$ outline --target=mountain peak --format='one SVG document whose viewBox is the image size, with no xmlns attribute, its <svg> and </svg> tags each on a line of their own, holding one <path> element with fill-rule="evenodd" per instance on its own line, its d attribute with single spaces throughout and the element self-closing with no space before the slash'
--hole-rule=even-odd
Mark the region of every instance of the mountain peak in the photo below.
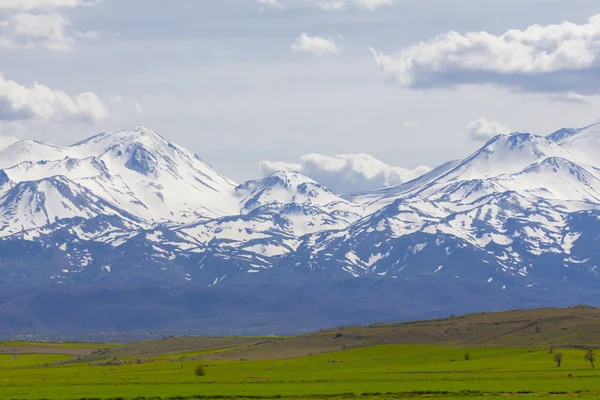
<svg viewBox="0 0 600 400">
<path fill-rule="evenodd" d="M 578 161 L 599 167 L 600 164 L 597 160 L 597 155 L 600 148 L 600 122 L 595 123 L 579 129 L 568 128 L 562 129 L 547 136 L 547 138 L 568 151 L 576 157 Z"/>
<path fill-rule="evenodd" d="M 261 179 L 249 181 L 237 187 L 236 191 L 239 193 L 250 193 L 262 190 L 283 190 L 293 192 L 297 191 L 300 186 L 312 185 L 320 187 L 329 192 L 328 188 L 323 187 L 312 179 L 298 172 L 293 172 L 280 170 Z"/>
<path fill-rule="evenodd" d="M 123 130 L 110 133 L 104 132 L 72 145 L 71 148 L 75 149 L 88 155 L 95 155 L 103 153 L 112 148 L 127 146 L 134 144 L 141 144 L 152 149 L 160 150 L 170 145 L 170 142 L 158 133 L 144 126 L 139 125 Z"/>
<path fill-rule="evenodd" d="M 280 184 L 287 187 L 293 186 L 297 186 L 304 183 L 309 183 L 316 184 L 318 183 L 307 176 L 295 171 L 288 171 L 280 170 L 270 175 L 263 180 L 266 184 L 273 185 Z"/>
<path fill-rule="evenodd" d="M 239 197 L 243 198 L 243 208 L 246 210 L 252 210 L 267 204 L 318 204 L 323 205 L 343 200 L 331 192 L 330 190 L 298 172 L 278 171 L 262 179 L 248 182 L 237 187 L 236 191 Z"/>
</svg>

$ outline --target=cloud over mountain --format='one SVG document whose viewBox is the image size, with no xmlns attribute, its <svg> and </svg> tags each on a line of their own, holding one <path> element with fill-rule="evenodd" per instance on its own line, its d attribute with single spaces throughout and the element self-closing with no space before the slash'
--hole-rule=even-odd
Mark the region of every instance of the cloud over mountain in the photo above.
<svg viewBox="0 0 600 400">
<path fill-rule="evenodd" d="M 87 92 L 75 95 L 70 95 L 66 93 L 35 82 L 29 88 L 14 81 L 8 80 L 0 73 L 0 121 L 28 121 L 39 120 L 51 122 L 78 122 L 95 123 L 107 118 L 110 113 L 108 107 L 95 93 Z"/>
<path fill-rule="evenodd" d="M 507 134 L 511 132 L 510 128 L 503 124 L 499 122 L 495 121 L 491 121 L 485 118 L 480 118 L 470 123 L 467 127 L 467 132 L 470 140 L 475 141 L 487 141 L 496 136 L 502 134 Z"/>
<path fill-rule="evenodd" d="M 280 170 L 287 171 L 297 171 L 323 184 L 335 192 L 340 194 L 373 190 L 384 187 L 395 186 L 416 178 L 430 171 L 430 168 L 423 166 L 418 167 L 412 170 L 407 168 L 391 166 L 367 154 L 352 154 L 338 155 L 333 157 L 319 154 L 309 154 L 301 157 L 301 161 L 297 164 L 293 163 L 262 161 L 259 165 L 262 174 L 266 176 Z"/>
</svg>

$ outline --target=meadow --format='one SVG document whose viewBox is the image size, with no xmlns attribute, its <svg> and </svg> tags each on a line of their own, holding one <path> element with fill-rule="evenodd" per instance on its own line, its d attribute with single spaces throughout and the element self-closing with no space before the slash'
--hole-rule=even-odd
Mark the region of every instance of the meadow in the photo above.
<svg viewBox="0 0 600 400">
<path fill-rule="evenodd" d="M 600 374 L 584 357 L 584 351 L 580 349 L 555 350 L 563 353 L 562 367 L 557 367 L 548 349 L 532 349 L 456 348 L 448 346 L 400 345 L 388 345 L 362 348 L 290 359 L 244 360 L 206 360 L 207 353 L 179 355 L 175 354 L 149 358 L 141 365 L 137 360 L 123 361 L 123 365 L 108 365 L 104 363 L 74 362 L 64 363 L 73 356 L 45 355 L 0 355 L 0 397 L 4 399 L 116 399 L 169 398 L 173 399 L 198 398 L 210 399 L 277 398 L 290 399 L 361 398 L 384 399 L 411 397 L 455 399 L 473 397 L 492 399 L 513 396 L 537 398 L 600 398 Z M 202 364 L 205 376 L 197 376 L 194 371 Z"/>
<path fill-rule="evenodd" d="M 600 310 L 588 307 L 570 309 L 515 311 L 454 317 L 446 319 L 397 324 L 377 324 L 367 327 L 348 327 L 294 337 L 233 337 L 211 338 L 191 337 L 169 338 L 126 344 L 102 344 L 2 342 L 0 349 L 0 399 L 337 399 L 395 399 L 399 398 L 428 399 L 464 399 L 474 397 L 485 399 L 505 399 L 511 397 L 530 399 L 600 399 L 600 371 L 584 358 L 586 350 L 598 344 Z M 560 368 L 555 359 L 557 352 L 563 356 Z"/>
</svg>

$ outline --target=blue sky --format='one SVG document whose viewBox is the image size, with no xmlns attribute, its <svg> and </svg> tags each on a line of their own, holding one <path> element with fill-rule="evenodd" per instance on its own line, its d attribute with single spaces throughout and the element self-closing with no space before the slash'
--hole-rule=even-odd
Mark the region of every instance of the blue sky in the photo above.
<svg viewBox="0 0 600 400">
<path fill-rule="evenodd" d="M 525 131 L 544 134 L 566 126 L 582 126 L 598 119 L 598 56 L 600 52 L 600 21 L 591 18 L 600 12 L 600 2 L 588 0 L 392 0 L 379 6 L 366 0 L 282 0 L 277 4 L 262 4 L 257 0 L 101 0 L 95 3 L 76 0 L 0 0 L 0 134 L 6 138 L 30 138 L 66 145 L 102 131 L 114 131 L 142 123 L 196 153 L 232 179 L 242 181 L 260 176 L 259 161 L 265 174 L 278 167 L 309 170 L 318 178 L 320 169 L 329 173 L 355 168 L 378 179 L 373 185 L 395 184 L 412 177 L 419 166 L 434 167 L 450 159 L 465 157 L 492 134 Z M 371 158 L 330 158 L 335 155 L 366 153 Z M 521 31 L 539 25 L 508 39 L 500 36 L 512 29 Z M 46 89 L 32 89 L 35 81 Z"/>
</svg>

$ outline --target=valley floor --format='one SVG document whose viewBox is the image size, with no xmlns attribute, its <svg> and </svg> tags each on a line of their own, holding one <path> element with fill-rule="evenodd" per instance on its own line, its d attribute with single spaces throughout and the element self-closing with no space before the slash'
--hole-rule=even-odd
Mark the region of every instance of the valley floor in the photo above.
<svg viewBox="0 0 600 400">
<path fill-rule="evenodd" d="M 486 399 L 500 399 L 515 396 L 520 398 L 587 399 L 600 398 L 600 369 L 594 369 L 584 358 L 584 349 L 555 349 L 563 354 L 562 367 L 557 367 L 548 349 L 508 348 L 460 348 L 452 346 L 408 345 L 382 345 L 318 354 L 295 358 L 250 360 L 240 359 L 213 359 L 215 354 L 250 345 L 246 344 L 229 348 L 204 350 L 158 355 L 144 355 L 88 361 L 72 354 L 0 354 L 0 399 L 191 399 L 195 398 L 208 399 L 357 399 L 436 398 L 459 399 L 477 396 Z M 195 372 L 199 365 L 203 365 L 205 376 L 197 376 Z"/>
</svg>

